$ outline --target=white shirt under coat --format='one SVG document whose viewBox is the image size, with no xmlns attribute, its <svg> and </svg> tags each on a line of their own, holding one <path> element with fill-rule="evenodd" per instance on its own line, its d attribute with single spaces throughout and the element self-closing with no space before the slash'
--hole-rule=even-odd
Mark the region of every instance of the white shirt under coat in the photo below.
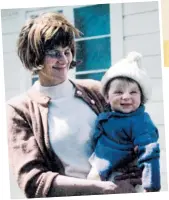
<svg viewBox="0 0 169 200">
<path fill-rule="evenodd" d="M 62 83 L 58 85 L 50 87 L 45 87 L 41 86 L 39 81 L 35 81 L 34 87 L 39 91 L 47 96 L 49 96 L 51 99 L 49 106 L 48 120 L 49 134 L 49 139 L 54 152 L 55 152 L 62 162 L 65 168 L 65 175 L 69 176 L 81 178 L 86 178 L 89 172 L 91 167 L 88 161 L 89 158 L 92 153 L 92 148 L 91 137 L 93 133 L 94 128 L 94 124 L 97 116 L 87 104 L 82 100 L 78 98 L 74 97 L 75 92 L 75 88 L 69 80 L 67 80 Z"/>
</svg>

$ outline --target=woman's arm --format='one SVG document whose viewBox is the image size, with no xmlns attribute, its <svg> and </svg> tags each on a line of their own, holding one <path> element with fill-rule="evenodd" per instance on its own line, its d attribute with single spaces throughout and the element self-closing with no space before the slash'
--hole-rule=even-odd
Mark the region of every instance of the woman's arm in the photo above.
<svg viewBox="0 0 169 200">
<path fill-rule="evenodd" d="M 128 183 L 122 183 L 118 186 L 110 182 L 93 181 L 63 176 L 55 172 L 52 172 L 45 159 L 38 145 L 30 123 L 28 119 L 25 111 L 23 107 L 19 109 L 13 106 L 7 105 L 7 122 L 8 126 L 9 158 L 13 171 L 17 179 L 18 184 L 28 198 L 40 197 L 44 197 L 51 196 L 49 197 L 64 196 L 81 195 L 117 193 L 130 192 L 134 192 L 133 187 Z"/>
<path fill-rule="evenodd" d="M 62 175 L 58 175 L 54 180 L 50 191 L 49 192 L 49 197 L 54 196 L 70 196 L 89 195 L 109 194 L 126 193 L 134 193 L 135 191 L 134 187 L 130 184 L 128 180 L 124 181 L 119 181 L 118 184 L 115 184 L 111 182 L 107 181 L 103 181 L 89 180 L 76 178 L 63 176 Z"/>
<path fill-rule="evenodd" d="M 27 111 L 25 107 L 22 103 L 18 108 L 8 105 L 7 106 L 7 123 L 8 137 L 9 157 L 9 161 L 11 165 L 14 174 L 17 180 L 19 186 L 24 193 L 28 198 L 35 197 L 45 197 L 49 190 L 53 180 L 57 175 L 57 173 L 52 172 L 46 162 L 38 145 L 34 134 L 33 133 L 31 125 L 29 122 L 28 117 L 26 113 Z"/>
</svg>

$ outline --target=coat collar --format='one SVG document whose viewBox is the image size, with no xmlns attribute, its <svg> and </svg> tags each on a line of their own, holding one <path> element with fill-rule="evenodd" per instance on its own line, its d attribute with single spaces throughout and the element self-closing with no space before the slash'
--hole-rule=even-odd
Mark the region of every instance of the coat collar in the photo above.
<svg viewBox="0 0 169 200">
<path fill-rule="evenodd" d="M 27 93 L 28 95 L 31 99 L 39 104 L 40 104 L 45 107 L 48 106 L 49 102 L 52 99 L 48 96 L 47 96 L 44 94 L 38 91 L 33 87 L 31 87 L 28 91 Z M 86 93 L 84 87 L 76 83 L 76 80 L 70 80 L 69 78 L 69 80 L 73 85 L 75 88 L 75 97 L 79 97 L 83 98 L 86 102 L 90 101 L 84 94 Z"/>
</svg>

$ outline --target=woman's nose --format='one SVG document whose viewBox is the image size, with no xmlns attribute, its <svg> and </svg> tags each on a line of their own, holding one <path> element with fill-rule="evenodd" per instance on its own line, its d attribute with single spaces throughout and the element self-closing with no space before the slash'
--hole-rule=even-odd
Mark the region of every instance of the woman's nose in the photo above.
<svg viewBox="0 0 169 200">
<path fill-rule="evenodd" d="M 68 60 L 66 56 L 64 55 L 66 54 L 60 54 L 57 59 L 58 59 L 58 60 L 60 64 L 64 64 L 68 63 Z"/>
</svg>

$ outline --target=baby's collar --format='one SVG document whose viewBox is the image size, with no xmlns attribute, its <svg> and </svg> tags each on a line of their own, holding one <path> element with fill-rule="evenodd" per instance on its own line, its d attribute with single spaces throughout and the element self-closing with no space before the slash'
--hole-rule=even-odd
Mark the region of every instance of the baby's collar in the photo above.
<svg viewBox="0 0 169 200">
<path fill-rule="evenodd" d="M 122 117 L 120 118 L 125 117 L 129 117 L 138 115 L 144 112 L 145 111 L 145 107 L 144 105 L 140 105 L 140 106 L 136 111 L 129 113 L 125 113 L 114 111 L 110 111 L 101 113 L 99 117 L 101 121 L 102 120 L 105 120 L 112 117 Z"/>
</svg>

